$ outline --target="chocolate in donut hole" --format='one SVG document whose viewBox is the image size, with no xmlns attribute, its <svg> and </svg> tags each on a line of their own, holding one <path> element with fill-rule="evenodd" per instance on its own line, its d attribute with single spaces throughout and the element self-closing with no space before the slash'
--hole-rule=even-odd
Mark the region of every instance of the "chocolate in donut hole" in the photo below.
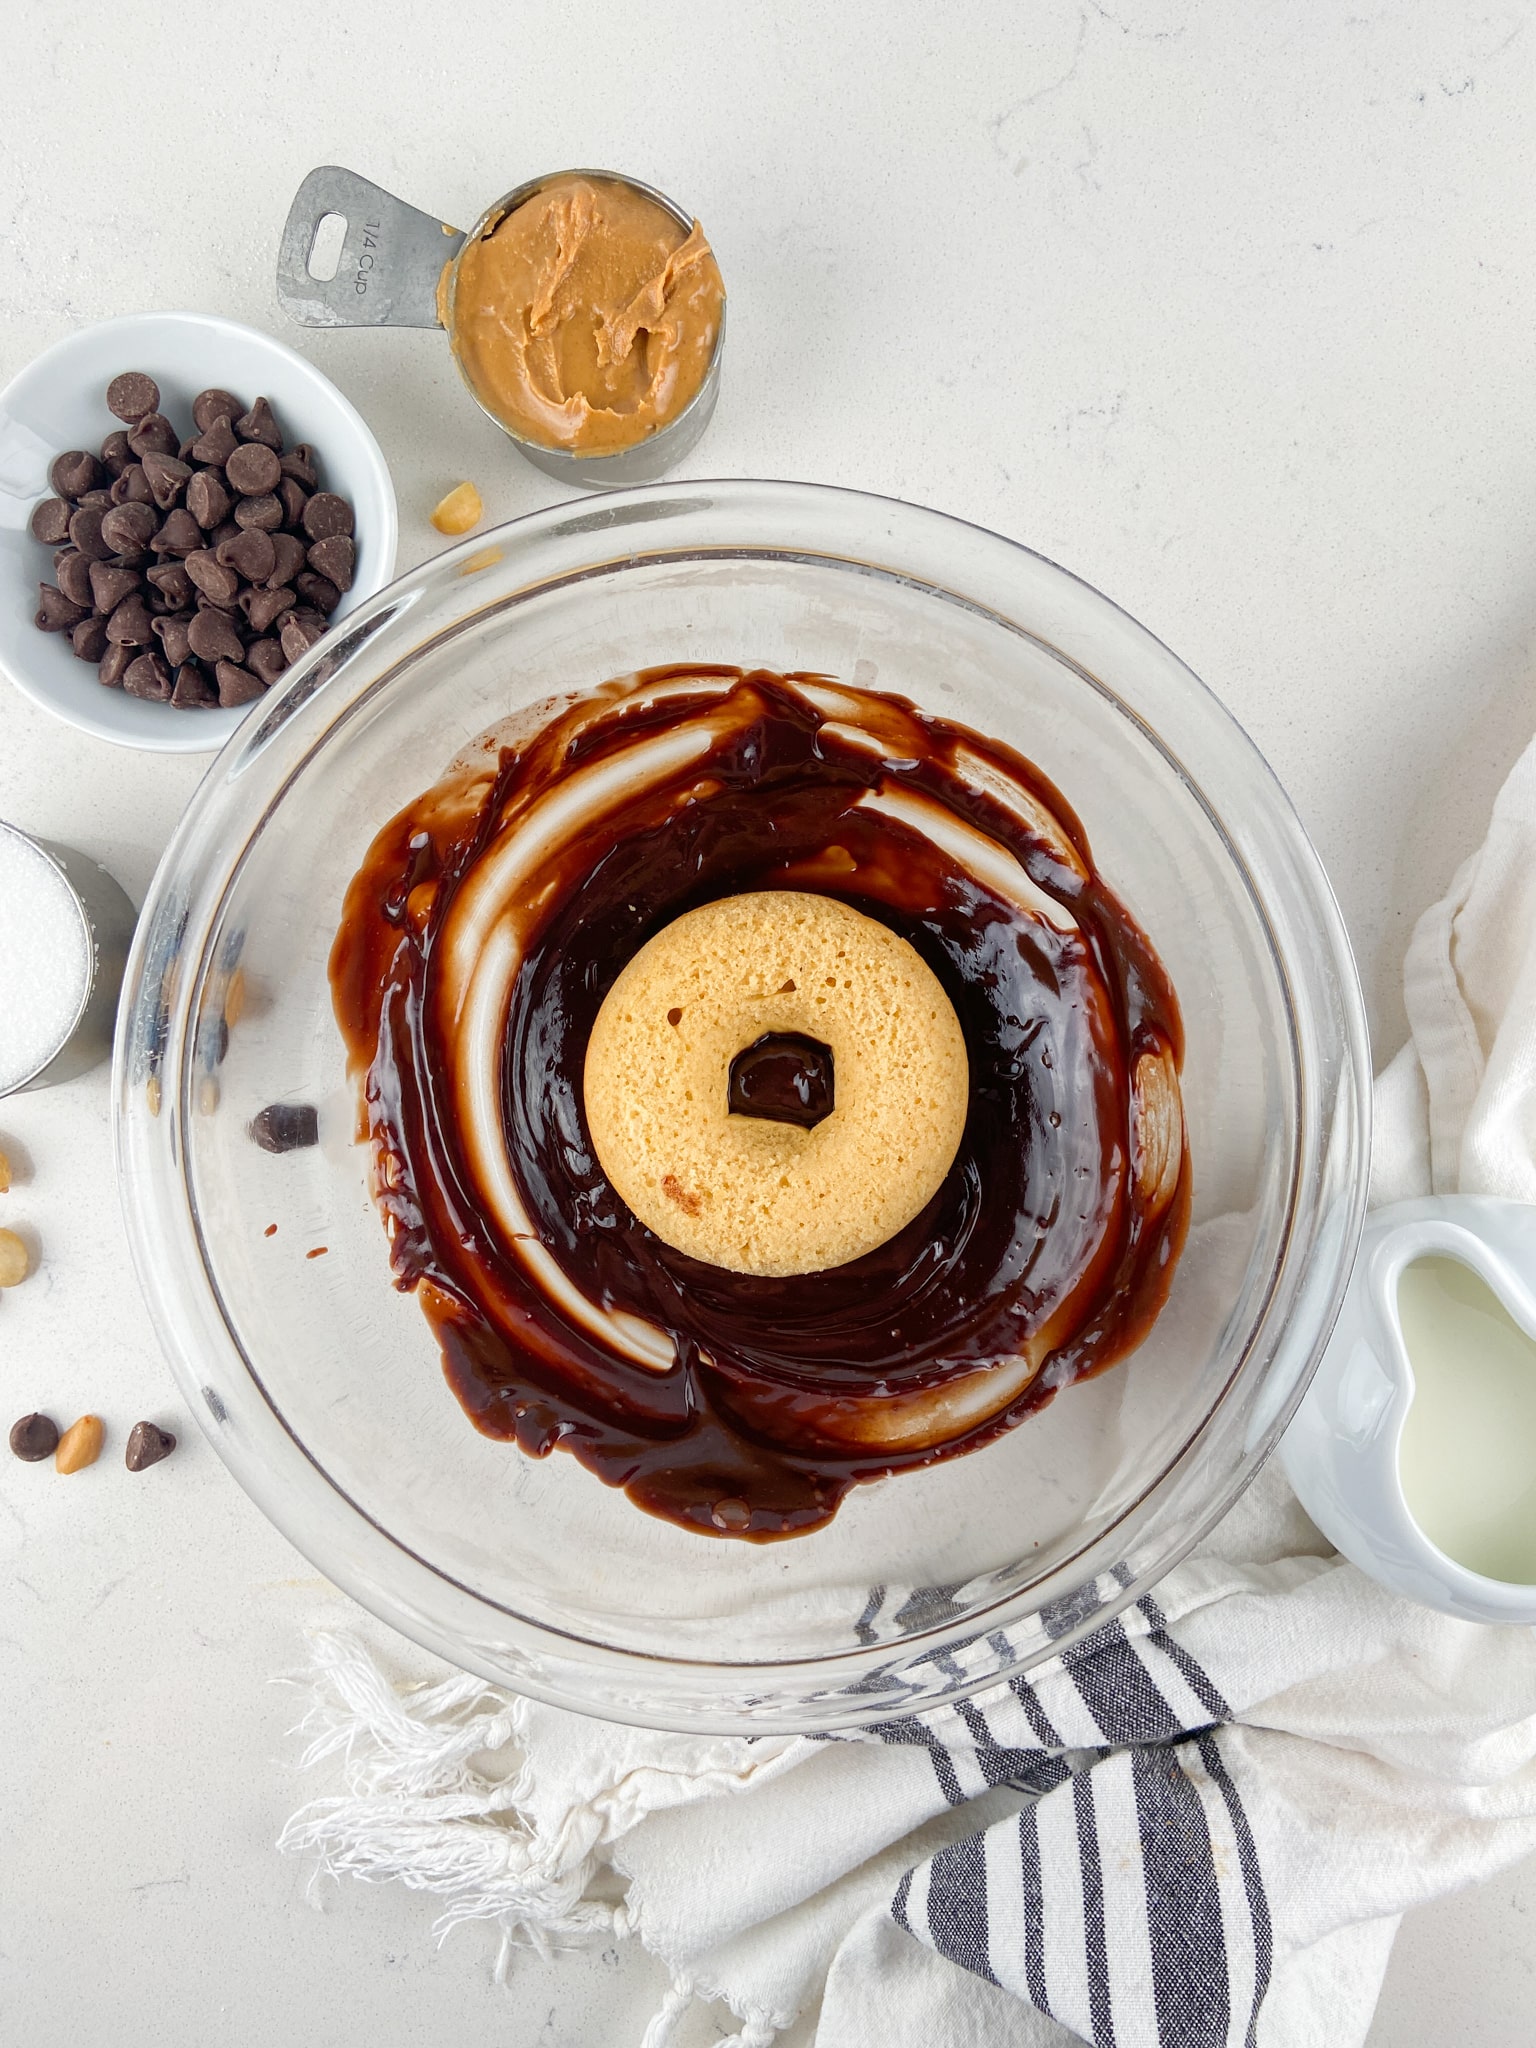
<svg viewBox="0 0 1536 2048">
<path fill-rule="evenodd" d="M 803 1033 L 769 1031 L 738 1053 L 730 1065 L 728 1077 L 728 1113 L 790 1123 L 810 1130 L 832 1113 L 835 1106 L 835 1064 L 831 1048 Z"/>
<path fill-rule="evenodd" d="M 1136 1347 L 1165 1301 L 1187 1224 L 1190 1178 L 1178 1081 L 1183 1042 L 1177 999 L 1149 941 L 1095 869 L 1081 824 L 1050 781 L 1012 749 L 890 697 L 810 675 L 657 669 L 527 713 L 490 732 L 378 834 L 348 891 L 330 971 L 397 1285 L 416 1292 L 440 1343 L 449 1384 L 477 1428 L 540 1457 L 558 1446 L 647 1510 L 701 1533 L 765 1540 L 823 1527 L 852 1485 L 979 1447 Z M 826 894 L 883 923 L 919 953 L 955 1007 L 969 1055 L 970 1106 L 955 1163 L 922 1213 L 878 1248 L 842 1267 L 784 1278 L 735 1273 L 680 1254 L 641 1225 L 604 1178 L 584 1123 L 581 1086 L 587 1038 L 608 990 L 649 937 L 690 909 L 739 893 L 778 888 Z"/>
</svg>

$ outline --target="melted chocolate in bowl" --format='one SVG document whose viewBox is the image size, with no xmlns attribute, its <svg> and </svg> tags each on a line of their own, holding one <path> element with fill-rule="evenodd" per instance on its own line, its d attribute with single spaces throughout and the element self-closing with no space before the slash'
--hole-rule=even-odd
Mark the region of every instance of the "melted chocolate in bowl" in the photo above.
<svg viewBox="0 0 1536 2048">
<path fill-rule="evenodd" d="M 772 1539 L 825 1525 L 852 1484 L 976 1448 L 1136 1346 L 1164 1303 L 1187 1222 L 1190 1182 L 1177 1077 L 1183 1038 L 1174 992 L 1146 937 L 1095 871 L 1081 826 L 1052 784 L 1013 750 L 884 695 L 805 675 L 660 669 L 557 703 L 489 734 L 379 834 L 351 885 L 331 961 L 332 993 L 356 1078 L 397 1285 L 416 1290 L 442 1346 L 448 1380 L 476 1427 L 540 1457 L 559 1445 L 648 1510 L 701 1532 Z M 642 1226 L 604 1178 L 586 1131 L 580 1090 L 589 1029 L 618 972 L 660 927 L 702 902 L 773 887 L 825 892 L 884 922 L 919 951 L 951 998 L 968 1043 L 972 1106 L 955 1164 L 927 1209 L 888 1242 L 848 1266 L 788 1279 L 753 1278 L 688 1259 Z"/>
</svg>

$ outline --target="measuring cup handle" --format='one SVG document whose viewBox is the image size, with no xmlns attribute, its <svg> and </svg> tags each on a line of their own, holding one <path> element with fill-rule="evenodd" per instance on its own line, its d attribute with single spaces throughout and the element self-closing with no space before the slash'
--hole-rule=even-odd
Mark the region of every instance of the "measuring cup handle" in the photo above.
<svg viewBox="0 0 1536 2048">
<path fill-rule="evenodd" d="M 437 290 L 443 267 L 461 248 L 465 235 L 440 220 L 409 206 L 361 176 L 337 165 L 312 169 L 293 199 L 282 235 L 277 264 L 277 295 L 284 312 L 297 323 L 311 327 L 382 326 L 437 327 Z M 330 279 L 316 278 L 308 267 L 321 223 L 334 214 L 346 222 L 339 263 Z"/>
</svg>

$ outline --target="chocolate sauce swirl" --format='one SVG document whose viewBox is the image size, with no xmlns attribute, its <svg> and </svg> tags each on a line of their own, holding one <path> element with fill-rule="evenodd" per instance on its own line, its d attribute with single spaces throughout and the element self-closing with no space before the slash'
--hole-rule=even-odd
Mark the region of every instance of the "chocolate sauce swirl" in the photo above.
<svg viewBox="0 0 1536 2048">
<path fill-rule="evenodd" d="M 650 1511 L 703 1532 L 772 1539 L 825 1525 L 852 1484 L 975 1448 L 1135 1346 L 1165 1301 L 1188 1217 L 1189 1176 L 1178 1082 L 1183 1036 L 1174 992 L 1146 937 L 1095 871 L 1082 827 L 1058 791 L 1015 751 L 891 697 L 810 676 L 711 668 L 651 670 L 496 728 L 379 833 L 348 892 L 330 971 L 398 1286 L 416 1290 L 442 1347 L 447 1379 L 476 1427 L 540 1457 L 558 1446 Z M 580 1093 L 588 1033 L 612 981 L 652 934 L 688 909 L 730 894 L 778 887 L 827 893 L 884 922 L 919 951 L 950 995 L 967 1041 L 972 1105 L 955 1164 L 926 1210 L 879 1249 L 842 1268 L 786 1279 L 755 1278 L 692 1261 L 644 1228 L 605 1180 L 587 1133 Z"/>
</svg>

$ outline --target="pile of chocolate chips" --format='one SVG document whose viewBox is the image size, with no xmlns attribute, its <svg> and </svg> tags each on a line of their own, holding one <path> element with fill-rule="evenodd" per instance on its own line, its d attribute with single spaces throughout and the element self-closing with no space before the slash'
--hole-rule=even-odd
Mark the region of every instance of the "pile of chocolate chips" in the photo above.
<svg viewBox="0 0 1536 2048">
<path fill-rule="evenodd" d="M 159 410 L 160 392 L 152 377 L 127 371 L 107 386 L 106 407 L 125 426 L 107 436 L 97 457 L 81 450 L 60 454 L 49 471 L 54 493 L 32 511 L 31 534 L 54 549 L 55 583 L 41 583 L 35 623 L 43 631 L 67 633 L 78 658 L 96 663 L 103 685 L 183 709 L 241 706 L 260 698 L 286 666 L 316 642 L 354 576 L 353 508 L 339 496 L 320 489 L 314 451 L 305 443 L 285 451 L 280 429 L 264 396 L 247 409 L 225 389 L 206 389 L 193 401 L 194 436 L 183 442 Z"/>
</svg>

